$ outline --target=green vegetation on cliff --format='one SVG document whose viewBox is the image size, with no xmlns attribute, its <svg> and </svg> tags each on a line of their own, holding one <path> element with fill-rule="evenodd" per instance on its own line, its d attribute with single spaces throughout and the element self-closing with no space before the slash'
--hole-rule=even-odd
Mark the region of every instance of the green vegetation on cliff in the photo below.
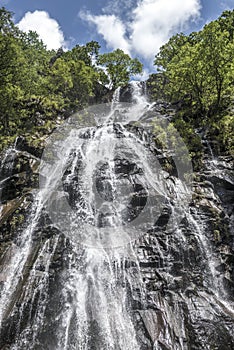
<svg viewBox="0 0 234 350">
<path fill-rule="evenodd" d="M 101 97 L 107 90 L 104 86 L 110 82 L 112 89 L 127 84 L 131 75 L 137 74 L 142 71 L 142 64 L 136 59 L 132 59 L 121 50 L 101 55 L 99 51 L 100 47 L 94 40 L 82 46 L 78 45 L 65 53 L 61 47 L 58 51 L 48 50 L 35 32 L 23 33 L 14 24 L 12 20 L 12 14 L 4 8 L 0 8 L 0 131 L 0 149 L 20 135 L 24 135 L 30 139 L 32 135 L 40 136 L 51 131 L 58 120 L 65 118 L 74 112 L 86 106 L 96 94 Z M 100 68 L 99 64 L 107 67 L 107 74 Z"/>
<path fill-rule="evenodd" d="M 193 130 L 200 128 L 206 130 L 207 135 L 211 139 L 219 144 L 217 152 L 226 152 L 233 153 L 234 99 L 234 11 L 225 11 L 218 19 L 208 24 L 199 32 L 194 32 L 187 36 L 181 33 L 173 36 L 160 50 L 155 59 L 155 64 L 157 68 L 157 73 L 150 76 L 148 83 L 152 91 L 153 99 L 161 98 L 180 106 L 174 122 L 179 131 L 183 134 L 190 146 L 197 150 L 197 138 Z"/>
<path fill-rule="evenodd" d="M 95 40 L 81 46 L 77 45 L 70 50 L 65 51 L 61 48 L 57 50 L 48 50 L 35 32 L 23 33 L 14 24 L 12 20 L 12 13 L 0 7 L 0 150 L 15 139 L 18 135 L 22 135 L 29 139 L 39 140 L 41 136 L 50 133 L 58 122 L 80 109 L 93 102 L 97 103 L 107 100 L 113 90 L 120 86 L 126 86 L 132 76 L 142 72 L 142 64 L 119 49 L 108 53 L 100 54 L 100 46 Z M 177 112 L 172 121 L 187 144 L 193 157 L 199 162 L 202 156 L 202 145 L 196 130 L 202 130 L 203 134 L 217 145 L 217 153 L 233 153 L 234 93 L 234 11 L 225 11 L 218 19 L 208 24 L 200 32 L 194 32 L 189 35 L 179 34 L 174 35 L 160 50 L 155 59 L 156 73 L 151 75 L 148 81 L 149 90 L 153 100 L 162 99 L 177 106 Z"/>
</svg>

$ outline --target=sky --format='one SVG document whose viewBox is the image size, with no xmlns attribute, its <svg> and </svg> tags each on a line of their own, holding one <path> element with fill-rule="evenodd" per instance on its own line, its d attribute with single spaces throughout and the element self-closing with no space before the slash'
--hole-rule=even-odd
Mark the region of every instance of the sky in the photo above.
<svg viewBox="0 0 234 350">
<path fill-rule="evenodd" d="M 98 41 L 101 46 L 101 52 L 108 52 L 120 48 L 133 57 L 137 57 L 145 65 L 145 76 L 149 70 L 153 71 L 153 60 L 160 47 L 173 35 L 179 32 L 189 33 L 196 30 L 200 30 L 205 24 L 215 19 L 225 10 L 232 10 L 234 6 L 234 0 L 87 0 L 0 0 L 0 6 L 4 6 L 14 13 L 14 21 L 22 31 L 35 30 L 49 49 L 57 49 L 62 46 L 66 49 L 70 49 L 77 44 L 81 45 L 93 40 Z"/>
</svg>

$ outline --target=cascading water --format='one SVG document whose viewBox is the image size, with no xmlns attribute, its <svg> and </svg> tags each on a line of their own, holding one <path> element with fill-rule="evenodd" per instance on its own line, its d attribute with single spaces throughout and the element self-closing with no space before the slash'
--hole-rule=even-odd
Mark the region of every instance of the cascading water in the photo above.
<svg viewBox="0 0 234 350">
<path fill-rule="evenodd" d="M 131 103 L 121 104 L 121 88 L 115 91 L 112 102 L 107 108 L 98 106 L 68 121 L 65 128 L 61 128 L 53 136 L 42 157 L 40 172 L 40 190 L 36 191 L 29 207 L 30 214 L 3 258 L 4 270 L 0 298 L 0 320 L 1 326 L 0 349 L 23 350 L 176 350 L 225 349 L 208 342 L 214 335 L 214 325 L 219 324 L 221 336 L 226 337 L 225 350 L 232 350 L 231 342 L 233 309 L 228 295 L 223 287 L 221 277 L 217 276 L 218 260 L 214 255 L 205 232 L 207 228 L 201 220 L 201 214 L 191 204 L 189 181 L 183 179 L 189 175 L 189 167 L 184 170 L 180 160 L 181 154 L 186 158 L 182 143 L 174 150 L 178 135 L 164 124 L 164 119 L 154 126 L 155 133 L 159 133 L 168 149 L 160 151 L 152 136 L 143 123 L 152 117 L 151 111 L 154 106 L 147 101 L 143 84 L 133 81 L 130 85 L 131 93 Z M 207 333 L 202 328 L 204 324 L 209 326 Z M 83 116 L 87 119 L 82 128 Z M 2 167 L 4 173 L 6 166 L 4 161 Z"/>
<path fill-rule="evenodd" d="M 131 301 L 130 294 L 139 291 L 137 298 L 143 299 L 143 290 L 138 259 L 121 222 L 126 199 L 124 179 L 118 179 L 118 167 L 115 163 L 115 158 L 124 154 L 121 144 L 117 141 L 115 127 L 110 118 L 118 106 L 120 88 L 114 94 L 110 114 L 102 126 L 96 131 L 92 130 L 90 140 L 85 147 L 77 136 L 81 135 L 80 131 L 71 134 L 62 145 L 64 153 L 57 163 L 53 172 L 47 178 L 45 186 L 35 197 L 31 215 L 28 221 L 28 226 L 18 237 L 19 245 L 16 249 L 10 262 L 8 274 L 2 290 L 0 302 L 1 310 L 1 321 L 11 313 L 18 314 L 15 341 L 11 349 L 20 349 L 27 348 L 34 349 L 41 348 L 45 349 L 47 343 L 48 349 L 109 349 L 124 349 L 135 350 L 140 349 L 134 325 L 134 320 L 131 311 Z M 71 227 L 69 233 L 71 240 L 70 252 L 67 257 L 67 269 L 63 272 L 64 284 L 61 288 L 60 300 L 61 306 L 56 318 L 57 322 L 57 329 L 53 340 L 50 345 L 51 339 L 44 339 L 40 334 L 42 329 L 48 301 L 49 268 L 58 244 L 58 236 L 45 240 L 38 252 L 24 283 L 19 302 L 20 306 L 19 310 L 12 310 L 12 300 L 18 289 L 25 272 L 27 261 L 35 248 L 32 242 L 34 233 L 38 225 L 43 209 L 44 202 L 56 187 L 61 179 L 56 176 L 56 171 L 60 176 L 61 167 L 65 173 L 63 181 L 71 200 L 71 205 L 75 206 L 80 216 L 100 227 L 107 227 L 103 234 L 108 235 L 111 230 L 110 237 L 97 237 L 89 225 L 90 232 L 84 232 L 87 237 L 79 237 L 78 228 Z M 95 201 L 93 177 L 97 168 L 103 178 L 99 185 L 99 195 L 104 196 L 103 208 L 93 215 L 92 205 Z M 23 331 L 22 326 L 27 308 L 31 309 Z M 129 132 L 119 126 L 119 133 L 124 137 L 128 136 Z M 76 184 L 79 163 L 83 165 L 79 180 Z M 136 96 L 139 105 L 146 102 L 144 98 L 139 99 L 139 87 Z M 85 203 L 80 199 L 75 198 L 76 194 L 83 196 Z M 134 147 L 134 140 L 129 140 L 129 146 Z M 81 247 L 77 246 L 76 238 L 78 237 Z M 90 131 L 81 129 L 83 133 Z M 69 165 L 71 154 L 73 157 Z M 79 190 L 81 184 L 83 188 Z"/>
</svg>

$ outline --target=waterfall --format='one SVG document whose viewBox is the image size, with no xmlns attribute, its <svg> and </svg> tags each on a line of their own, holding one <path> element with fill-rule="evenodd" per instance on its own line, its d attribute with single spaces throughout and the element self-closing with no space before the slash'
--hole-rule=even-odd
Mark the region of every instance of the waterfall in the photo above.
<svg viewBox="0 0 234 350">
<path fill-rule="evenodd" d="M 131 115 L 129 115 L 129 117 L 128 121 L 137 120 L 148 110 L 150 110 L 154 105 L 154 103 L 149 103 L 147 98 L 146 91 L 145 83 L 143 82 L 135 81 L 131 81 L 130 86 L 131 86 L 132 94 L 133 105 L 131 109 Z"/>
<path fill-rule="evenodd" d="M 111 110 L 114 110 L 120 101 L 120 93 L 121 89 L 119 86 L 114 92 L 112 99 L 111 108 Z"/>
<path fill-rule="evenodd" d="M 206 342 L 214 336 L 213 325 L 223 327 L 224 338 L 232 334 L 233 307 L 219 271 L 221 263 L 207 235 L 208 225 L 203 218 L 212 214 L 198 211 L 191 196 L 192 169 L 186 147 L 167 119 L 167 114 L 150 126 L 155 103 L 150 104 L 146 95 L 146 88 L 142 82 L 130 82 L 131 98 L 129 103 L 121 103 L 122 88 L 117 89 L 110 104 L 91 107 L 73 116 L 52 134 L 46 145 L 40 164 L 40 188 L 33 191 L 29 204 L 26 208 L 28 215 L 23 225 L 18 229 L 1 262 L 5 271 L 0 270 L 1 285 L 0 296 L 0 349 L 6 345 L 11 350 L 164 350 L 213 349 Z M 1 166 L 1 188 L 10 176 L 11 168 L 18 151 L 14 148 L 7 151 Z M 209 196 L 218 207 L 218 199 L 210 189 Z M 227 340 L 227 350 L 232 350 L 231 340 Z M 204 324 L 210 327 L 208 336 L 204 330 Z M 156 140 L 158 134 L 161 138 Z"/>
<path fill-rule="evenodd" d="M 52 192 L 61 192 L 59 185 L 62 175 L 64 186 L 70 205 L 76 212 L 69 211 L 69 229 L 66 233 L 70 241 L 70 252 L 67 256 L 66 269 L 62 272 L 63 280 L 59 294 L 59 309 L 56 315 L 56 331 L 50 349 L 77 349 L 136 350 L 140 348 L 134 324 L 134 316 L 132 310 L 132 298 L 143 304 L 144 296 L 144 288 L 137 255 L 134 249 L 134 237 L 129 237 L 122 220 L 128 220 L 129 214 L 125 209 L 128 204 L 128 197 L 135 194 L 128 191 L 129 185 L 118 170 L 128 160 L 130 166 L 135 163 L 139 151 L 142 158 L 137 168 L 133 171 L 130 179 L 135 187 L 140 186 L 141 181 L 152 181 L 149 166 L 144 179 L 140 181 L 140 173 L 146 159 L 142 146 L 123 125 L 113 123 L 112 116 L 118 108 L 119 104 L 120 89 L 117 89 L 113 97 L 110 113 L 102 125 L 96 130 L 89 129 L 73 130 L 60 145 L 60 156 L 52 168 L 46 168 L 44 187 L 35 195 L 27 226 L 17 237 L 18 243 L 8 267 L 7 276 L 1 294 L 0 303 L 1 309 L 0 320 L 2 321 L 12 313 L 17 315 L 16 339 L 11 348 L 15 350 L 30 346 L 31 349 L 37 349 L 37 344 L 45 342 L 41 333 L 45 317 L 50 285 L 50 269 L 58 244 L 58 237 L 47 238 L 38 248 L 33 242 L 34 232 L 38 227 L 46 202 L 55 200 L 51 196 Z M 140 111 L 146 107 L 146 98 L 141 95 L 139 85 L 133 83 L 134 113 L 137 119 L 140 115 Z M 27 264 L 37 249 L 37 253 L 25 280 L 19 302 L 19 310 L 13 309 L 13 301 L 16 297 L 27 269 Z M 25 322 L 25 312 L 29 307 L 31 310 Z M 154 186 L 156 188 L 161 179 L 156 179 Z M 88 141 L 83 136 L 90 132 Z M 100 202 L 100 206 L 98 210 L 93 207 Z M 76 223 L 77 214 L 81 219 Z M 118 139 L 121 134 L 122 140 Z M 99 183 L 95 182 L 98 177 Z"/>
</svg>

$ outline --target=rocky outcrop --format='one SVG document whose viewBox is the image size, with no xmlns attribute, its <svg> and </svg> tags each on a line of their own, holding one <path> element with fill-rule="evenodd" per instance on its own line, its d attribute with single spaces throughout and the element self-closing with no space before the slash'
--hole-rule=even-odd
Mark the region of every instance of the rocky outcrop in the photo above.
<svg viewBox="0 0 234 350">
<path fill-rule="evenodd" d="M 129 286 L 129 309 L 134 322 L 141 350 L 207 349 L 232 350 L 234 346 L 234 313 L 233 309 L 234 297 L 234 256 L 233 207 L 234 177 L 231 157 L 224 156 L 213 159 L 208 155 L 203 161 L 203 168 L 194 173 L 193 194 L 189 208 L 185 211 L 182 219 L 177 226 L 167 225 L 170 218 L 172 208 L 170 203 L 166 203 L 158 219 L 149 231 L 134 243 L 134 250 L 138 257 L 140 271 L 144 290 L 139 291 L 139 285 Z M 70 273 L 75 266 L 85 269 L 82 263 L 83 246 L 78 247 L 79 253 L 72 259 L 72 244 L 53 224 L 45 211 L 36 212 L 35 200 L 38 187 L 38 172 L 40 161 L 41 149 L 30 148 L 23 139 L 19 139 L 14 148 L 8 150 L 2 158 L 0 178 L 1 194 L 1 210 L 0 223 L 1 227 L 0 246 L 0 286 L 6 281 L 12 258 L 21 248 L 25 258 L 22 271 L 14 270 L 19 276 L 14 293 L 7 296 L 12 297 L 3 312 L 0 342 L 0 349 L 11 349 L 14 343 L 17 349 L 26 349 L 23 340 L 33 341 L 33 350 L 56 349 L 58 338 L 57 331 L 61 326 L 59 322 L 63 306 L 63 286 L 69 280 L 66 271 Z M 170 158 L 156 144 L 153 137 L 139 126 L 131 125 L 126 127 L 151 148 L 152 153 L 159 159 L 161 165 L 173 183 L 177 175 L 175 165 Z M 131 173 L 131 177 L 137 176 L 136 166 L 129 161 L 117 159 L 115 171 L 125 179 Z M 126 215 L 136 215 L 145 205 L 146 192 L 141 188 L 136 188 L 137 208 L 134 208 L 134 202 Z M 37 221 L 33 227 L 29 247 L 22 241 L 22 233 L 32 226 L 31 217 L 37 215 Z M 163 108 L 166 115 L 170 116 L 172 110 L 160 102 L 155 106 L 160 114 Z M 135 262 L 128 260 L 124 267 L 127 272 L 136 269 Z M 103 173 L 101 168 L 97 184 L 98 190 L 103 191 Z M 122 101 L 129 100 L 129 87 L 121 93 Z M 89 349 L 102 349 L 100 345 L 90 343 Z M 93 325 L 93 337 L 99 325 Z"/>
</svg>

